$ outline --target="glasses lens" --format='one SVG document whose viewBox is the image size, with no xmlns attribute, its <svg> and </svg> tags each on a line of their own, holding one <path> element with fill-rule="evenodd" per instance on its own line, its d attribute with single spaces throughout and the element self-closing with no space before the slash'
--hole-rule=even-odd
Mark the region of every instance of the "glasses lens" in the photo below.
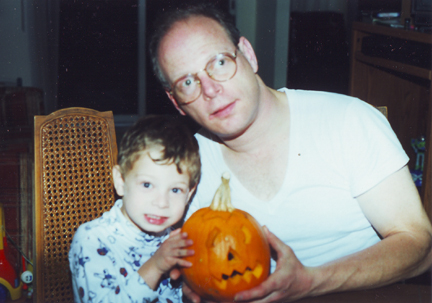
<svg viewBox="0 0 432 303">
<path fill-rule="evenodd" d="M 230 56 L 226 54 L 219 54 L 211 61 L 210 61 L 206 67 L 206 71 L 211 78 L 217 81 L 226 81 L 232 78 L 236 72 L 237 68 L 235 58 Z"/>
<path fill-rule="evenodd" d="M 226 53 L 222 53 L 213 58 L 206 66 L 205 70 L 210 77 L 214 80 L 222 82 L 231 79 L 235 74 L 237 70 L 236 59 L 236 53 L 232 55 Z M 189 74 L 177 80 L 174 84 L 173 93 L 180 104 L 187 104 L 192 102 L 198 98 L 201 93 L 201 84 L 197 74 Z"/>
<path fill-rule="evenodd" d="M 194 77 L 196 76 L 192 75 L 186 75 L 186 76 L 182 78 L 177 81 L 174 88 L 174 92 L 177 98 L 181 100 L 182 103 L 188 102 L 193 100 L 197 98 L 200 92 L 200 87 L 199 80 Z"/>
</svg>

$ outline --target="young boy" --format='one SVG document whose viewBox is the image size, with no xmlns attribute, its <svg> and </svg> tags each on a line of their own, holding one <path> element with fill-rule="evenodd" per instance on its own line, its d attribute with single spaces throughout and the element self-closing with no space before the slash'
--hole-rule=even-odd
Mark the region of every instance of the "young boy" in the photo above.
<svg viewBox="0 0 432 303">
<path fill-rule="evenodd" d="M 193 250 L 186 248 L 192 244 L 186 233 L 181 233 L 179 229 L 172 231 L 172 226 L 181 220 L 188 202 L 199 182 L 201 167 L 197 142 L 190 131 L 175 118 L 164 116 L 149 116 L 141 119 L 124 134 L 119 149 L 118 164 L 113 169 L 114 184 L 117 194 L 123 198 L 118 200 L 112 208 L 101 217 L 81 225 L 75 233 L 69 254 L 70 267 L 72 274 L 73 289 L 76 302 L 151 302 L 157 299 L 162 302 L 180 302 L 182 298 L 181 288 L 173 286 L 169 278 L 169 271 L 176 266 L 192 266 L 189 262 L 184 261 L 181 257 L 193 254 Z"/>
</svg>

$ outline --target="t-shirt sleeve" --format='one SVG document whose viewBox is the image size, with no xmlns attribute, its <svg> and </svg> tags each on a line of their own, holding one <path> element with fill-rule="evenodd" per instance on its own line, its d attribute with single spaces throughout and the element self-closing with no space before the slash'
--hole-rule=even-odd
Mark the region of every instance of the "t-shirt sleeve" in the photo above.
<svg viewBox="0 0 432 303">
<path fill-rule="evenodd" d="M 385 116 L 374 107 L 362 101 L 357 102 L 352 102 L 347 108 L 342 131 L 342 137 L 346 142 L 343 155 L 345 161 L 350 172 L 351 193 L 353 197 L 359 196 L 378 184 L 391 174 L 397 171 L 407 164 L 409 159 Z"/>
</svg>

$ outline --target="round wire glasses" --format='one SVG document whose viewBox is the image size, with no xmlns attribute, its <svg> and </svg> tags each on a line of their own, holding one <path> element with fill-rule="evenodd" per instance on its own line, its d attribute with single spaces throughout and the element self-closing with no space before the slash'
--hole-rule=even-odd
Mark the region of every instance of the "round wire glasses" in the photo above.
<svg viewBox="0 0 432 303">
<path fill-rule="evenodd" d="M 233 53 L 221 53 L 212 58 L 207 64 L 205 68 L 196 73 L 184 75 L 175 81 L 171 87 L 170 94 L 173 95 L 179 105 L 188 105 L 198 99 L 202 92 L 201 82 L 198 76 L 199 72 L 205 71 L 209 77 L 218 82 L 222 82 L 232 79 L 236 73 L 237 69 L 236 59 L 237 57 L 237 50 Z"/>
</svg>

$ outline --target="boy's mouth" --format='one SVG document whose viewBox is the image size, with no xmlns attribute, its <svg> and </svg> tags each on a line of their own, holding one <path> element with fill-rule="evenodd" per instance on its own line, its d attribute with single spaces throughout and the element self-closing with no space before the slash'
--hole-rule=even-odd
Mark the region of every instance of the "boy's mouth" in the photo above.
<svg viewBox="0 0 432 303">
<path fill-rule="evenodd" d="M 147 222 L 151 224 L 158 225 L 160 225 L 164 223 L 168 218 L 169 217 L 163 217 L 150 214 L 145 214 L 144 216 Z"/>
</svg>

